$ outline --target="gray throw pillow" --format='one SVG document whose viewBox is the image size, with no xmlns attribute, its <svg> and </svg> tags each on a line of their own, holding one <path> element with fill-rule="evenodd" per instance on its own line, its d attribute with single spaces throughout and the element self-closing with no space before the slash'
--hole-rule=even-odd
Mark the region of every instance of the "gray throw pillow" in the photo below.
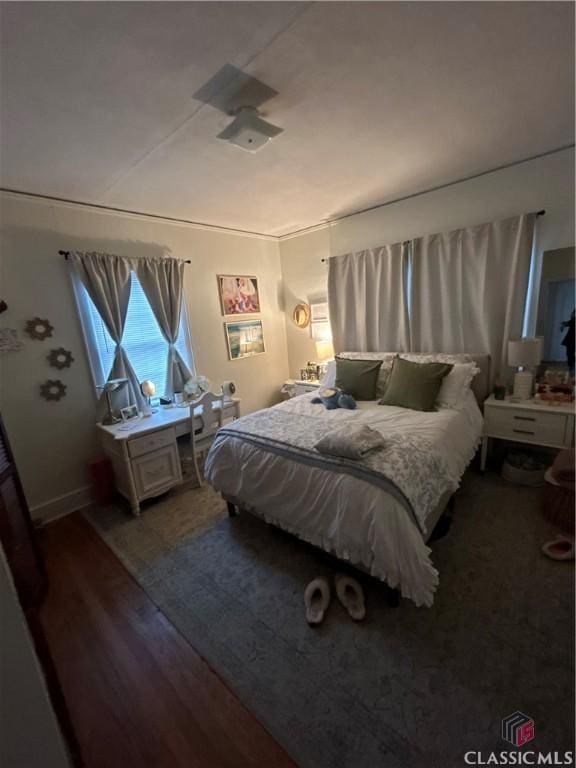
<svg viewBox="0 0 576 768">
<path fill-rule="evenodd" d="M 340 358 L 336 357 L 336 378 L 335 385 L 344 392 L 351 395 L 357 400 L 375 400 L 377 396 L 376 392 L 377 388 L 379 371 L 382 364 L 382 360 L 363 360 Z"/>
<path fill-rule="evenodd" d="M 416 363 L 397 357 L 394 362 L 385 393 L 378 404 L 396 406 L 421 411 L 434 411 L 436 399 L 444 378 L 451 370 L 453 365 L 444 363 Z"/>
</svg>

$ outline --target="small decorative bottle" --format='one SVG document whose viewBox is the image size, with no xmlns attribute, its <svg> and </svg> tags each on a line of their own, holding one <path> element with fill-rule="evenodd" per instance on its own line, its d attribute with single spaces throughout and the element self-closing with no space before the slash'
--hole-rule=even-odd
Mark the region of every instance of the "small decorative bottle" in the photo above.
<svg viewBox="0 0 576 768">
<path fill-rule="evenodd" d="M 502 381 L 499 375 L 496 376 L 494 387 L 494 398 L 497 400 L 505 400 L 506 396 L 506 386 Z"/>
</svg>

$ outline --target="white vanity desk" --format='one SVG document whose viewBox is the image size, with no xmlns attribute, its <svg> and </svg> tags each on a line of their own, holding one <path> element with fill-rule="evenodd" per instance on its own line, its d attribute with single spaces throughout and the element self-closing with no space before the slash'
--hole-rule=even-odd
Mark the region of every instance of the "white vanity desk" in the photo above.
<svg viewBox="0 0 576 768">
<path fill-rule="evenodd" d="M 191 433 L 190 407 L 159 408 L 156 414 L 113 425 L 97 424 L 100 445 L 113 466 L 116 488 L 130 503 L 132 512 L 137 516 L 140 512 L 140 501 L 159 495 L 183 481 L 176 438 Z M 223 420 L 240 418 L 240 398 L 223 401 Z M 202 405 L 194 410 L 195 418 L 202 414 Z M 198 418 L 198 428 L 202 424 Z"/>
</svg>

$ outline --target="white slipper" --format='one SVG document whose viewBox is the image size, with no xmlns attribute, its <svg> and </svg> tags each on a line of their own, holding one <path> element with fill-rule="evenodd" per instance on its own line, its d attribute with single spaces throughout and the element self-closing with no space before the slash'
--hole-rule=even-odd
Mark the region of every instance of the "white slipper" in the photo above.
<svg viewBox="0 0 576 768">
<path fill-rule="evenodd" d="M 351 618 L 355 621 L 362 621 L 365 617 L 365 606 L 364 597 L 361 585 L 355 579 L 339 573 L 335 578 L 336 593 L 340 602 L 347 610 Z"/>
<path fill-rule="evenodd" d="M 574 538 L 560 534 L 555 539 L 543 545 L 542 550 L 543 554 L 554 560 L 574 560 L 575 556 L 575 549 Z"/>
<path fill-rule="evenodd" d="M 325 612 L 330 602 L 330 590 L 328 582 L 325 578 L 320 577 L 315 579 L 307 585 L 304 594 L 304 599 L 306 610 L 306 620 L 310 626 L 314 626 L 318 625 L 323 621 Z"/>
</svg>

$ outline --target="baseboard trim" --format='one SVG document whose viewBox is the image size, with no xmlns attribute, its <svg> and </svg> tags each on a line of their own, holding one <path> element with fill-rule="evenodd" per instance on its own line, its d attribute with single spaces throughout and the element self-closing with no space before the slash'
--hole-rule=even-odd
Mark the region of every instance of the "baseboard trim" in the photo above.
<svg viewBox="0 0 576 768">
<path fill-rule="evenodd" d="M 89 485 L 76 489 L 66 494 L 54 498 L 48 501 L 30 508 L 31 515 L 33 522 L 36 526 L 42 526 L 59 518 L 90 505 L 92 502 Z"/>
</svg>

